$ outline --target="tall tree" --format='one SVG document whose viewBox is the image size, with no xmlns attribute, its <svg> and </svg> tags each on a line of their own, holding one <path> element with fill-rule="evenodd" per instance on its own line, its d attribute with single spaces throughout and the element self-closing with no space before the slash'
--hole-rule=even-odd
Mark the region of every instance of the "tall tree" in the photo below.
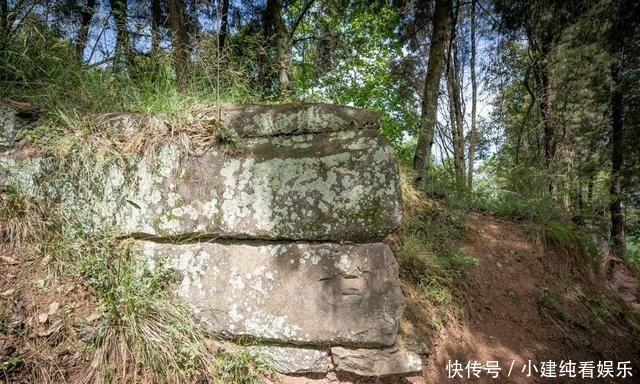
<svg viewBox="0 0 640 384">
<path fill-rule="evenodd" d="M 228 31 L 228 22 L 229 4 L 229 0 L 222 0 L 222 5 L 219 11 L 220 20 L 220 24 L 218 34 L 218 49 L 221 54 L 224 50 L 224 46 Z"/>
<path fill-rule="evenodd" d="M 477 92 L 476 69 L 476 0 L 472 0 L 471 4 L 470 23 L 471 55 L 470 72 L 472 92 L 471 109 L 471 124 L 469 136 L 468 163 L 468 172 L 467 177 L 468 189 L 472 192 L 473 186 L 475 154 L 475 148 L 477 144 L 477 128 L 476 124 L 477 112 Z"/>
<path fill-rule="evenodd" d="M 503 29 L 518 34 L 522 32 L 528 43 L 529 66 L 524 80 L 524 84 L 537 105 L 542 123 L 543 129 L 543 149 L 542 164 L 549 173 L 553 172 L 552 166 L 555 160 L 558 143 L 558 126 L 554 112 L 554 92 L 552 78 L 552 55 L 565 31 L 584 11 L 587 3 L 577 0 L 560 1 L 552 0 L 542 0 L 532 3 L 525 0 L 496 0 L 496 8 L 501 15 Z M 551 195 L 555 195 L 556 185 L 554 177 L 550 176 L 548 184 L 548 190 Z"/>
<path fill-rule="evenodd" d="M 267 0 L 264 17 L 266 37 L 269 39 L 273 38 L 275 40 L 276 54 L 276 64 L 277 64 L 280 93 L 285 96 L 289 95 L 291 91 L 290 78 L 291 71 L 290 42 L 290 37 L 283 20 L 282 15 L 282 11 L 279 0 Z"/>
<path fill-rule="evenodd" d="M 87 0 L 87 4 L 81 4 L 79 9 L 80 19 L 80 23 L 78 32 L 75 44 L 78 57 L 83 61 L 84 52 L 87 40 L 90 24 L 93 17 L 96 0 Z"/>
<path fill-rule="evenodd" d="M 161 37 L 160 27 L 164 24 L 162 17 L 162 11 L 161 0 L 151 0 L 151 17 L 150 21 L 151 27 L 151 56 L 156 57 L 159 52 Z"/>
<path fill-rule="evenodd" d="M 125 68 L 130 68 L 133 60 L 131 43 L 129 38 L 128 21 L 128 0 L 112 0 L 111 7 L 116 26 L 116 37 L 114 59 L 114 63 L 116 67 L 124 63 Z"/>
<path fill-rule="evenodd" d="M 8 34 L 9 24 L 9 13 L 8 0 L 0 0 L 0 43 L 5 41 Z"/>
<path fill-rule="evenodd" d="M 174 62 L 174 66 L 178 88 L 183 90 L 187 87 L 188 81 L 189 51 L 189 38 L 187 28 L 184 3 L 183 0 L 168 0 L 168 18 L 171 31 Z"/>
<path fill-rule="evenodd" d="M 612 19 L 607 41 L 610 55 L 612 59 L 611 66 L 610 118 L 611 122 L 611 175 L 610 196 L 611 233 L 612 253 L 617 257 L 623 259 L 626 254 L 626 247 L 624 225 L 624 213 L 622 207 L 623 198 L 622 177 L 621 173 L 624 162 L 624 149 L 623 145 L 624 129 L 624 106 L 625 92 L 628 88 L 625 80 L 626 64 L 626 51 L 629 47 L 629 38 L 635 36 L 634 30 L 637 26 L 633 18 L 638 16 L 638 5 L 631 0 L 617 0 L 612 2 Z"/>
<path fill-rule="evenodd" d="M 464 149 L 464 112 L 462 108 L 462 94 L 461 90 L 462 84 L 462 76 L 461 69 L 458 57 L 458 41 L 457 24 L 459 16 L 460 6 L 460 2 L 457 0 L 451 18 L 451 31 L 447 59 L 447 81 L 450 106 L 451 124 L 451 135 L 453 148 L 454 171 L 456 183 L 458 193 L 462 193 L 464 188 L 466 187 L 465 178 L 466 171 Z"/>
<path fill-rule="evenodd" d="M 418 141 L 413 160 L 413 168 L 419 172 L 418 181 L 424 189 L 426 185 L 426 174 L 428 169 L 434 137 L 437 114 L 440 81 L 444 60 L 444 55 L 450 26 L 451 0 L 436 0 L 436 4 L 434 13 L 431 43 L 429 50 L 429 54 L 427 72 L 422 95 L 421 112 Z"/>
</svg>

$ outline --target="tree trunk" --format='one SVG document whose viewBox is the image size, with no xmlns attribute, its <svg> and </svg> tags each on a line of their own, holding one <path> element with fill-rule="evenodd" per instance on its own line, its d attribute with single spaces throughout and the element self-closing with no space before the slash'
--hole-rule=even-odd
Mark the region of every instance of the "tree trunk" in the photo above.
<svg viewBox="0 0 640 384">
<path fill-rule="evenodd" d="M 117 33 L 115 47 L 114 63 L 117 68 L 123 62 L 126 70 L 130 67 L 132 62 L 132 56 L 131 45 L 129 40 L 129 36 L 127 22 L 127 6 L 128 8 L 127 0 L 112 0 L 112 11 L 116 24 L 116 29 Z"/>
<path fill-rule="evenodd" d="M 161 0 L 152 0 L 151 15 L 151 57 L 156 58 L 159 52 L 160 42 L 160 26 L 164 24 L 162 21 L 162 15 Z"/>
<path fill-rule="evenodd" d="M 460 69 L 457 57 L 457 48 L 455 32 L 451 34 L 453 40 L 450 48 L 447 79 L 449 94 L 451 113 L 451 128 L 453 149 L 454 167 L 457 191 L 461 195 L 466 185 L 464 178 L 466 169 L 465 165 L 464 144 L 464 120 L 462 108 L 460 86 Z"/>
<path fill-rule="evenodd" d="M 2 46 L 7 38 L 9 32 L 8 29 L 8 0 L 0 0 L 0 47 Z"/>
<path fill-rule="evenodd" d="M 266 20 L 267 30 L 274 35 L 269 37 L 275 37 L 278 73 L 280 92 L 282 96 L 289 96 L 291 92 L 290 76 L 291 70 L 290 45 L 290 39 L 282 18 L 279 0 L 268 0 L 266 8 Z"/>
<path fill-rule="evenodd" d="M 421 114 L 417 145 L 413 161 L 413 168 L 418 171 L 418 182 L 423 189 L 426 187 L 427 175 L 437 118 L 437 111 L 440 80 L 443 66 L 445 46 L 447 42 L 447 36 L 449 31 L 451 6 L 450 0 L 436 0 L 434 16 L 433 30 L 429 52 L 429 58 L 421 106 Z"/>
<path fill-rule="evenodd" d="M 543 161 L 543 165 L 549 174 L 548 189 L 550 196 L 554 197 L 556 189 L 552 166 L 556 153 L 556 128 L 553 116 L 553 105 L 550 75 L 550 64 L 549 62 L 552 49 L 552 43 L 550 38 L 544 38 L 540 45 L 540 50 L 532 66 L 532 72 L 534 76 L 535 84 L 534 90 L 543 125 L 543 147 L 544 152 Z"/>
<path fill-rule="evenodd" d="M 222 54 L 224 50 L 225 41 L 227 36 L 228 28 L 228 18 L 229 4 L 229 0 L 223 0 L 222 3 L 220 19 L 220 25 L 218 35 L 218 48 L 220 53 Z"/>
<path fill-rule="evenodd" d="M 187 28 L 184 9 L 184 4 L 182 0 L 168 0 L 168 17 L 171 30 L 175 72 L 178 89 L 185 90 L 188 83 L 189 45 Z"/>
<path fill-rule="evenodd" d="M 624 259 L 626 252 L 626 248 L 624 230 L 624 216 L 622 208 L 622 178 L 620 173 L 623 163 L 623 149 L 622 145 L 623 135 L 623 98 L 621 86 L 621 70 L 619 62 L 612 64 L 611 74 L 612 78 L 611 105 L 611 123 L 612 129 L 611 140 L 612 144 L 611 153 L 611 162 L 612 166 L 611 171 L 610 201 L 612 253 L 617 258 Z"/>
<path fill-rule="evenodd" d="M 471 5 L 471 55 L 470 72 L 472 91 L 471 122 L 468 156 L 468 164 L 467 185 L 470 192 L 473 190 L 474 162 L 475 162 L 475 148 L 477 144 L 477 129 L 476 125 L 477 105 L 477 93 L 476 70 L 476 0 L 472 0 Z"/>
<path fill-rule="evenodd" d="M 80 14 L 80 23 L 75 45 L 77 54 L 80 60 L 82 61 L 84 57 L 84 52 L 91 21 L 93 17 L 96 0 L 88 0 L 86 5 L 81 5 Z"/>
</svg>

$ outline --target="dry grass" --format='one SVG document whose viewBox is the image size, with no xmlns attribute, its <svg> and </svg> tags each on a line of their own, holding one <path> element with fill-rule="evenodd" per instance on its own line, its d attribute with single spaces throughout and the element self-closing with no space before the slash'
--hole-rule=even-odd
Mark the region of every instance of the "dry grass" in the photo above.
<svg viewBox="0 0 640 384">
<path fill-rule="evenodd" d="M 198 154 L 204 149 L 218 145 L 226 152 L 232 152 L 237 149 L 237 137 L 230 132 L 226 131 L 217 117 L 216 108 L 192 107 L 191 108 L 172 115 L 158 113 L 154 114 L 144 113 L 125 113 L 79 114 L 75 111 L 69 113 L 60 111 L 41 121 L 37 128 L 27 134 L 27 138 L 43 151 L 57 158 L 63 158 L 80 147 L 90 150 L 96 158 L 111 157 L 115 158 L 124 156 L 142 154 L 152 156 L 159 146 L 172 144 L 181 146 L 187 153 Z"/>
<path fill-rule="evenodd" d="M 5 193 L 0 193 L 0 243 L 8 244 L 12 248 L 16 248 L 32 240 L 39 238 L 45 230 L 47 224 L 43 209 L 18 191 L 16 190 L 10 190 Z"/>
</svg>

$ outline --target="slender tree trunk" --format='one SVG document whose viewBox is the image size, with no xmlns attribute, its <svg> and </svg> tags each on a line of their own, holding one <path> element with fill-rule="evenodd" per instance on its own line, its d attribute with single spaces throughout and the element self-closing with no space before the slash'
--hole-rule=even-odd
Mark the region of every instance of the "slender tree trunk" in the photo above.
<svg viewBox="0 0 640 384">
<path fill-rule="evenodd" d="M 0 47 L 4 43 L 9 33 L 8 28 L 9 28 L 8 23 L 8 0 L 0 0 Z"/>
<path fill-rule="evenodd" d="M 162 18 L 162 13 L 161 0 L 151 0 L 151 55 L 153 58 L 157 58 L 160 48 L 160 26 L 163 25 Z"/>
<path fill-rule="evenodd" d="M 80 16 L 80 23 L 75 45 L 77 54 L 80 60 L 82 61 L 84 57 L 84 52 L 91 21 L 93 17 L 96 0 L 88 0 L 86 5 L 81 5 Z"/>
<path fill-rule="evenodd" d="M 281 95 L 286 96 L 290 95 L 291 91 L 290 76 L 291 71 L 290 44 L 289 36 L 281 14 L 281 8 L 279 0 L 268 0 L 266 8 L 266 23 L 268 26 L 267 30 L 272 32 L 275 39 L 277 60 L 278 74 L 280 90 Z"/>
<path fill-rule="evenodd" d="M 434 137 L 437 114 L 438 101 L 440 81 L 443 65 L 445 48 L 450 26 L 450 19 L 451 5 L 450 0 L 436 0 L 434 16 L 433 30 L 429 52 L 429 57 L 426 78 L 422 97 L 421 114 L 418 141 L 413 161 L 413 168 L 419 172 L 418 181 L 423 190 L 426 186 L 427 174 Z"/>
<path fill-rule="evenodd" d="M 128 5 L 127 0 L 112 0 L 112 12 L 116 23 L 117 39 L 115 44 L 116 48 L 114 60 L 116 66 L 124 63 L 126 69 L 130 68 L 133 60 L 132 55 L 131 45 L 129 40 L 129 36 L 127 22 L 127 9 Z"/>
<path fill-rule="evenodd" d="M 474 163 L 475 161 L 475 150 L 477 143 L 477 129 L 476 125 L 477 107 L 477 93 L 476 70 L 476 0 L 472 0 L 471 5 L 471 55 L 470 72 L 472 91 L 471 122 L 468 156 L 468 169 L 467 180 L 469 192 L 473 190 Z"/>
<path fill-rule="evenodd" d="M 184 4 L 182 0 L 168 0 L 168 17 L 171 30 L 174 61 L 174 66 L 178 88 L 185 91 L 188 83 L 189 46 L 188 35 L 185 14 Z"/>
<path fill-rule="evenodd" d="M 449 59 L 447 81 L 448 85 L 451 113 L 451 126 L 453 150 L 454 166 L 457 190 L 458 193 L 462 193 L 466 185 L 464 177 L 466 170 L 465 166 L 464 143 L 464 120 L 461 101 L 460 82 L 460 69 L 457 58 L 457 50 L 456 37 L 452 36 L 453 40 L 451 44 Z"/>
<path fill-rule="evenodd" d="M 218 35 L 218 48 L 220 53 L 222 54 L 224 50 L 225 42 L 227 36 L 228 30 L 228 18 L 229 4 L 229 0 L 223 0 L 222 3 L 220 18 L 220 25 Z"/>
<path fill-rule="evenodd" d="M 553 115 L 553 108 L 552 93 L 550 75 L 550 64 L 549 62 L 552 49 L 552 45 L 551 41 L 542 41 L 540 50 L 536 62 L 534 62 L 532 70 L 534 77 L 536 98 L 541 115 L 544 133 L 543 138 L 543 147 L 544 153 L 543 160 L 543 164 L 549 175 L 548 186 L 548 190 L 551 197 L 555 196 L 556 189 L 555 180 L 552 174 L 553 170 L 552 167 L 556 153 L 557 142 L 556 137 L 556 127 Z"/>
<path fill-rule="evenodd" d="M 612 80 L 611 103 L 611 123 L 612 129 L 611 140 L 612 144 L 611 155 L 611 182 L 610 191 L 611 237 L 612 245 L 611 249 L 614 256 L 624 260 L 626 253 L 626 248 L 624 230 L 624 216 L 622 208 L 622 178 L 620 173 L 623 163 L 623 149 L 622 145 L 623 135 L 623 97 L 621 83 L 621 69 L 619 63 L 613 63 L 611 71 Z"/>
</svg>

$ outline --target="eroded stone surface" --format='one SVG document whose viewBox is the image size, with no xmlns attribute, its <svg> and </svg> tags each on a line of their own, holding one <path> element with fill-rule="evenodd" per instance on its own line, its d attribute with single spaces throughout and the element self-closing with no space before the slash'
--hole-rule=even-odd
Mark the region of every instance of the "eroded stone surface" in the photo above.
<svg viewBox="0 0 640 384">
<path fill-rule="evenodd" d="M 339 347 L 333 347 L 331 351 L 333 363 L 337 372 L 347 372 L 362 376 L 372 376 L 379 377 L 401 375 L 409 375 L 422 371 L 422 362 L 420 357 L 415 353 L 401 350 L 397 348 L 377 349 L 351 349 Z"/>
<path fill-rule="evenodd" d="M 233 156 L 225 155 L 222 150 L 212 148 L 200 156 L 192 156 L 174 145 L 161 147 L 154 157 L 119 159 L 89 164 L 84 159 L 76 164 L 66 164 L 61 180 L 42 180 L 41 192 L 55 195 L 69 212 L 79 214 L 77 218 L 87 231 L 96 232 L 108 229 L 118 235 L 141 234 L 164 237 L 190 235 L 231 238 L 312 240 L 380 240 L 400 223 L 401 205 L 398 187 L 398 172 L 393 151 L 375 130 L 362 130 L 278 137 L 247 139 L 243 144 L 243 153 Z M 19 164 L 9 158 L 1 162 L 22 173 L 22 165 L 34 160 L 24 160 Z M 36 181 L 22 176 L 18 180 L 24 188 L 31 190 Z M 43 175 L 51 173 L 45 169 Z"/>
<path fill-rule="evenodd" d="M 249 137 L 328 132 L 346 130 L 369 129 L 379 129 L 380 115 L 373 111 L 321 103 L 301 103 L 299 104 L 267 105 L 222 105 L 220 113 L 223 126 L 234 131 L 241 137 Z"/>
<path fill-rule="evenodd" d="M 155 263 L 166 259 L 166 266 L 181 271 L 182 277 L 176 293 L 194 309 L 213 331 L 235 337 L 247 335 L 263 339 L 295 344 L 310 345 L 387 346 L 394 344 L 400 316 L 405 305 L 398 278 L 398 266 L 388 246 L 382 243 L 343 245 L 331 243 L 292 243 L 252 245 L 247 244 L 200 243 L 179 245 L 140 241 L 137 246 L 146 259 Z"/>
<path fill-rule="evenodd" d="M 332 368 L 331 362 L 327 349 L 276 346 L 262 345 L 264 346 L 255 346 L 247 347 L 250 353 L 256 353 L 270 361 L 273 365 L 277 372 L 288 374 L 313 373 L 324 373 L 328 371 Z"/>
</svg>

